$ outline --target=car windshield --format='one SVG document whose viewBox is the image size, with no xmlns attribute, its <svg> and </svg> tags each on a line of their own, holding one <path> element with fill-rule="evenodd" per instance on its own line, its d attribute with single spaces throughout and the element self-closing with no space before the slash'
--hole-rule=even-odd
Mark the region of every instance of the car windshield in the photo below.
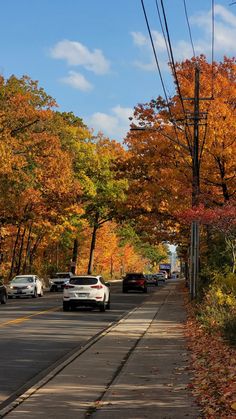
<svg viewBox="0 0 236 419">
<path fill-rule="evenodd" d="M 70 278 L 70 274 L 68 273 L 56 273 L 54 277 L 57 278 L 62 278 L 62 279 L 66 278 Z"/>
<path fill-rule="evenodd" d="M 33 277 L 16 277 L 10 282 L 15 283 L 33 283 L 34 281 Z"/>
<path fill-rule="evenodd" d="M 75 278 L 71 278 L 70 283 L 70 284 L 79 285 L 93 285 L 97 283 L 98 282 L 97 278 L 80 277 L 73 277 Z"/>
</svg>

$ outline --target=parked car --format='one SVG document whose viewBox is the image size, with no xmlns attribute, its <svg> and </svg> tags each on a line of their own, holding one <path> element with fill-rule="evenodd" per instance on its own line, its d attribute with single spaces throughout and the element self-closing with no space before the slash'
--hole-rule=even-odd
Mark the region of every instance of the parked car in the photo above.
<svg viewBox="0 0 236 419">
<path fill-rule="evenodd" d="M 123 281 L 122 287 L 123 293 L 127 293 L 130 290 L 136 290 L 141 291 L 145 293 L 147 292 L 147 280 L 144 274 L 142 273 L 137 273 L 133 272 L 135 273 L 127 273 L 124 278 Z"/>
<path fill-rule="evenodd" d="M 164 275 L 165 279 L 168 279 L 168 272 L 164 270 L 160 270 L 159 273 L 162 273 Z"/>
<path fill-rule="evenodd" d="M 39 296 L 42 297 L 43 295 L 43 284 L 39 277 L 36 275 L 17 275 L 12 279 L 8 285 L 8 298 L 27 296 L 31 296 L 31 297 L 35 298 Z"/>
<path fill-rule="evenodd" d="M 70 279 L 73 275 L 71 272 L 57 272 L 57 273 L 53 275 L 53 276 L 49 281 L 50 290 L 51 292 L 56 291 L 63 290 L 66 283 L 68 283 Z"/>
<path fill-rule="evenodd" d="M 110 309 L 110 285 L 107 281 L 106 283 L 101 276 L 85 275 L 79 275 L 77 276 L 72 276 L 68 282 L 64 287 L 63 294 L 63 310 L 68 311 L 77 307 L 85 307 L 98 308 L 103 313 L 106 309 Z"/>
<path fill-rule="evenodd" d="M 155 274 L 147 274 L 145 275 L 147 282 L 147 284 L 150 285 L 158 286 L 158 280 Z"/>
<path fill-rule="evenodd" d="M 6 304 L 8 296 L 7 289 L 7 288 L 4 284 L 1 278 L 0 280 L 0 303 L 2 304 Z"/>
<path fill-rule="evenodd" d="M 155 274 L 155 275 L 157 279 L 157 281 L 160 281 L 165 282 L 166 280 L 166 276 L 164 272 L 159 272 Z"/>
</svg>

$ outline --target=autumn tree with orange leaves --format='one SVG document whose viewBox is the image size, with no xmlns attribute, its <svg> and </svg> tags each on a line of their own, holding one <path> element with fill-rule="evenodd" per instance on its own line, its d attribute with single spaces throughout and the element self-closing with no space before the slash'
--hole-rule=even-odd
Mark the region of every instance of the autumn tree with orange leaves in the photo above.
<svg viewBox="0 0 236 419">
<path fill-rule="evenodd" d="M 181 100 L 177 94 L 169 100 L 169 105 L 160 97 L 146 104 L 136 106 L 134 115 L 135 119 L 126 140 L 130 157 L 124 164 L 124 172 L 127 168 L 127 175 L 130 180 L 129 201 L 136 215 L 137 224 L 139 229 L 143 230 L 147 228 L 151 238 L 159 240 L 163 237 L 176 243 L 186 240 L 181 235 L 181 231 L 188 231 L 183 226 L 183 219 L 179 220 L 178 215 L 192 206 L 192 199 L 193 135 L 192 127 L 184 117 Z M 208 208 L 222 207 L 229 202 L 235 209 L 235 188 L 236 184 L 235 167 L 235 130 L 236 120 L 235 116 L 236 86 L 235 82 L 236 72 L 236 65 L 234 59 L 225 58 L 222 63 L 214 63 L 214 95 L 212 100 L 206 101 L 200 101 L 200 114 L 206 115 L 205 124 L 199 125 L 200 194 L 199 199 L 201 204 Z M 200 70 L 200 97 L 210 98 L 212 93 L 212 67 L 207 62 L 204 56 L 176 64 L 178 79 L 182 96 L 190 98 L 194 96 L 194 73 L 196 64 Z M 193 111 L 193 103 L 190 99 L 185 107 L 190 115 Z"/>
</svg>

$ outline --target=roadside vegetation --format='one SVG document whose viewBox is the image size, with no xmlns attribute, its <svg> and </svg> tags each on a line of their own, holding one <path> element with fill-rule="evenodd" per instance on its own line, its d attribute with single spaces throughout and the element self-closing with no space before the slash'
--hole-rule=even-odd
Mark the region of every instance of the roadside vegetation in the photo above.
<svg viewBox="0 0 236 419">
<path fill-rule="evenodd" d="M 101 273 L 108 278 L 119 278 L 127 271 L 156 271 L 160 262 L 168 262 L 167 242 L 175 244 L 187 284 L 189 279 L 190 230 L 192 221 L 198 221 L 200 226 L 200 262 L 201 272 L 197 300 L 188 304 L 190 316 L 188 330 L 196 375 L 194 390 L 205 409 L 206 417 L 233 417 L 235 405 L 236 291 L 236 159 L 236 60 L 227 57 L 221 62 L 210 65 L 203 56 L 175 64 L 182 96 L 194 97 L 194 72 L 197 64 L 200 72 L 200 97 L 210 98 L 212 93 L 212 69 L 214 74 L 214 98 L 200 102 L 200 113 L 205 116 L 199 126 L 199 205 L 193 205 L 193 175 L 194 145 L 192 127 L 183 115 L 182 103 L 177 91 L 167 102 L 162 96 L 135 107 L 133 120 L 124 145 L 99 133 L 96 137 L 79 116 L 58 111 L 56 102 L 37 83 L 28 77 L 4 79 L 0 76 L 0 260 L 1 274 L 7 281 L 17 274 L 34 272 L 45 277 L 56 271 L 73 269 L 80 273 Z M 193 101 L 189 101 L 189 114 L 193 115 Z M 226 416 L 216 416 L 223 411 Z"/>
</svg>

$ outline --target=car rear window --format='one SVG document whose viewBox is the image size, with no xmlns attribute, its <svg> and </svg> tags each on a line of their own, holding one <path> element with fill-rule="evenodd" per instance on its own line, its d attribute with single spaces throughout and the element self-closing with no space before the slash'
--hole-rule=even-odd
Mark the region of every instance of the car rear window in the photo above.
<svg viewBox="0 0 236 419">
<path fill-rule="evenodd" d="M 73 277 L 75 278 L 71 278 L 69 282 L 71 283 L 69 284 L 80 285 L 93 285 L 97 283 L 98 282 L 97 278 L 80 277 Z"/>
<path fill-rule="evenodd" d="M 140 273 L 135 273 L 131 274 L 127 274 L 125 278 L 125 280 L 130 281 L 128 280 L 132 280 L 145 279 L 144 275 Z"/>
<path fill-rule="evenodd" d="M 70 274 L 68 273 L 56 273 L 55 276 L 55 278 L 63 278 L 61 279 L 66 278 L 70 278 Z"/>
</svg>

